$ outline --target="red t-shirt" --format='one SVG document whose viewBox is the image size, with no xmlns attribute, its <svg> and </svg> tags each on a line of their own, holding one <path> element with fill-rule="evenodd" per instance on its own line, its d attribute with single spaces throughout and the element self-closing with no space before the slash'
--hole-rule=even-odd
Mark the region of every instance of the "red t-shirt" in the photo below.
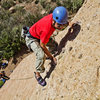
<svg viewBox="0 0 100 100">
<path fill-rule="evenodd" d="M 32 36 L 37 38 L 41 40 L 41 42 L 45 44 L 48 43 L 50 37 L 53 33 L 55 30 L 55 29 L 52 25 L 52 19 L 53 21 L 52 14 L 50 14 L 46 16 L 41 19 L 32 26 L 29 30 L 29 31 Z"/>
</svg>

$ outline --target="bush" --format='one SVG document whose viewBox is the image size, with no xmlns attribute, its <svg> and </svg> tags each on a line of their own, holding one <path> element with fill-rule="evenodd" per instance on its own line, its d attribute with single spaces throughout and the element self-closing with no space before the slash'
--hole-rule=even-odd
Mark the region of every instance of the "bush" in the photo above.
<svg viewBox="0 0 100 100">
<path fill-rule="evenodd" d="M 72 10 L 73 12 L 77 12 L 80 7 L 82 6 L 83 2 L 83 0 L 74 0 L 72 3 Z"/>
<path fill-rule="evenodd" d="M 56 2 L 58 7 L 59 6 L 63 6 L 67 8 L 70 13 L 76 13 L 78 10 L 82 5 L 84 1 L 85 0 L 66 0 L 60 1 L 62 0 L 57 0 Z"/>
<path fill-rule="evenodd" d="M 45 0 L 40 0 L 40 4 L 41 4 L 43 8 L 45 8 L 47 3 Z"/>
<path fill-rule="evenodd" d="M 5 29 L 1 32 L 0 39 L 0 51 L 2 54 L 0 58 L 6 59 L 4 58 L 8 59 L 7 60 L 11 57 L 17 52 L 20 50 L 20 44 L 21 40 L 20 42 L 20 36 L 19 27 L 15 27 L 11 30 L 10 28 Z"/>
<path fill-rule="evenodd" d="M 1 2 L 1 7 L 2 7 L 7 10 L 8 9 L 16 4 L 14 2 L 13 0 L 5 0 Z"/>
<path fill-rule="evenodd" d="M 1 11 L 0 21 L 1 25 L 0 23 L 0 60 L 3 59 L 7 59 L 7 60 L 14 55 L 14 54 L 20 50 L 20 43 L 21 45 L 20 36 L 21 26 L 22 26 L 19 21 L 18 15 L 17 17 L 16 15 L 16 19 L 14 15 L 11 15 L 9 11 L 7 11 L 1 10 L 0 13 Z M 20 21 L 22 21 L 21 19 Z"/>
<path fill-rule="evenodd" d="M 46 10 L 47 13 L 49 13 L 50 12 L 53 11 L 54 8 L 58 6 L 63 6 L 66 7 L 71 15 L 72 13 L 76 13 L 78 10 L 82 5 L 83 4 L 84 0 L 52 0 L 52 2 L 48 3 L 47 1 L 44 0 L 39 0 L 40 1 L 40 3 L 44 9 Z M 53 2 L 53 3 L 52 3 Z"/>
<path fill-rule="evenodd" d="M 26 14 L 24 18 L 25 20 L 24 19 L 24 24 L 28 26 L 31 26 L 35 23 L 40 19 L 44 16 L 43 15 L 36 13 L 38 14 L 34 15 L 29 13 L 27 14 Z"/>
<path fill-rule="evenodd" d="M 19 3 L 27 2 L 26 3 L 32 2 L 32 0 L 18 0 Z"/>
<path fill-rule="evenodd" d="M 26 11 L 22 8 L 24 7 L 17 7 L 16 9 L 16 13 L 10 14 L 10 12 L 6 10 L 2 9 L 0 11 L 1 16 L 0 17 L 0 62 L 2 59 L 6 59 L 9 60 L 9 58 L 14 56 L 21 48 L 21 43 L 22 45 L 25 41 L 22 40 L 20 36 L 22 27 L 25 25 L 26 25 L 30 26 L 41 18 L 41 15 L 38 15 L 38 14 L 34 16 L 34 15 L 26 13 Z"/>
</svg>

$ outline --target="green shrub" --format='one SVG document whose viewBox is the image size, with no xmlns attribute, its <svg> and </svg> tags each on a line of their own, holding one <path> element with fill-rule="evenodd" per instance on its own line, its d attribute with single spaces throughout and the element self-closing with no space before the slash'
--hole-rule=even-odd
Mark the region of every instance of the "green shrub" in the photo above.
<svg viewBox="0 0 100 100">
<path fill-rule="evenodd" d="M 7 10 L 1 9 L 0 12 L 1 16 L 0 17 L 0 62 L 3 59 L 5 59 L 9 60 L 9 58 L 15 55 L 21 48 L 21 44 L 25 43 L 25 41 L 21 39 L 20 34 L 21 34 L 21 30 L 24 25 L 30 26 L 32 25 L 42 17 L 42 16 L 38 14 L 34 16 L 34 15 L 26 13 L 26 11 L 22 8 L 24 7 L 17 7 L 16 10 L 16 12 L 12 14 L 9 14 L 11 13 Z"/>
<path fill-rule="evenodd" d="M 52 2 L 56 2 L 58 0 L 51 0 Z"/>
<path fill-rule="evenodd" d="M 33 15 L 29 13 L 25 16 L 24 20 L 25 18 L 24 23 L 25 25 L 30 26 L 31 26 L 36 22 L 43 17 L 41 14 Z"/>
<path fill-rule="evenodd" d="M 1 2 L 1 7 L 2 7 L 7 10 L 8 9 L 16 4 L 14 2 L 13 0 L 5 0 Z"/>
<path fill-rule="evenodd" d="M 77 12 L 80 7 L 82 6 L 83 2 L 83 0 L 74 0 L 72 3 L 72 11 Z"/>
<path fill-rule="evenodd" d="M 32 2 L 32 0 L 18 0 L 19 3 L 27 2 L 26 3 Z"/>
<path fill-rule="evenodd" d="M 58 6 L 63 6 L 67 8 L 69 12 L 69 13 L 73 14 L 71 13 L 76 13 L 78 10 L 82 5 L 84 1 L 85 0 L 51 0 L 53 1 L 49 3 L 45 0 L 39 0 L 41 5 L 42 5 L 42 7 L 47 11 L 45 12 L 49 12 L 48 13 L 52 11 L 52 9 L 53 9 Z M 51 3 L 53 2 L 56 4 Z"/>
<path fill-rule="evenodd" d="M 5 20 L 9 19 L 10 15 L 10 12 L 8 11 L 3 10 L 5 9 L 0 9 L 0 20 L 1 22 Z"/>
<path fill-rule="evenodd" d="M 40 4 L 41 4 L 43 8 L 45 8 L 47 3 L 45 0 L 40 0 Z"/>
<path fill-rule="evenodd" d="M 14 54 L 20 50 L 20 41 L 21 43 L 20 38 L 20 34 L 19 27 L 15 27 L 11 30 L 10 28 L 5 29 L 1 32 L 0 39 L 0 51 L 3 55 L 2 54 L 0 58 L 4 58 L 3 59 L 5 58 L 8 59 L 14 55 Z"/>
<path fill-rule="evenodd" d="M 70 13 L 74 13 L 78 11 L 78 10 L 82 5 L 84 1 L 85 0 L 66 0 L 60 1 L 62 0 L 58 0 L 56 2 L 58 7 L 59 6 L 63 6 L 67 8 Z"/>
<path fill-rule="evenodd" d="M 15 19 L 15 16 L 10 14 L 9 11 L 0 10 L 1 14 L 0 19 L 0 24 L 1 22 L 0 27 L 0 60 L 3 59 L 7 59 L 7 60 L 11 57 L 17 52 L 20 50 L 20 45 L 21 43 L 20 38 L 20 34 L 21 30 L 20 27 L 22 26 L 19 21 L 18 17 L 17 15 Z M 17 18 L 17 23 L 16 21 Z"/>
</svg>

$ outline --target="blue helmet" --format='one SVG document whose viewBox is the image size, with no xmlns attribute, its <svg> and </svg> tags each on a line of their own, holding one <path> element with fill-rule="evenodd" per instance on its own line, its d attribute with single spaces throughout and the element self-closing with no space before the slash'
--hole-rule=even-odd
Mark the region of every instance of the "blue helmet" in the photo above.
<svg viewBox="0 0 100 100">
<path fill-rule="evenodd" d="M 68 19 L 68 13 L 66 8 L 62 6 L 58 6 L 60 7 L 56 7 L 53 12 L 53 18 L 57 23 L 62 24 L 66 24 Z"/>
</svg>

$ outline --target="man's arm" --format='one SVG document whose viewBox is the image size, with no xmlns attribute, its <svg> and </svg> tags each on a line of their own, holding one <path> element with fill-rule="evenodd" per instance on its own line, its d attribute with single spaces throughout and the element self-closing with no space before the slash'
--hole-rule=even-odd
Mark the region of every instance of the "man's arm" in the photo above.
<svg viewBox="0 0 100 100">
<path fill-rule="evenodd" d="M 55 64 L 57 64 L 57 61 L 55 57 L 51 55 L 51 54 L 46 47 L 46 45 L 40 41 L 40 45 L 44 51 L 47 56 L 51 58 L 50 59 L 54 61 Z"/>
</svg>

